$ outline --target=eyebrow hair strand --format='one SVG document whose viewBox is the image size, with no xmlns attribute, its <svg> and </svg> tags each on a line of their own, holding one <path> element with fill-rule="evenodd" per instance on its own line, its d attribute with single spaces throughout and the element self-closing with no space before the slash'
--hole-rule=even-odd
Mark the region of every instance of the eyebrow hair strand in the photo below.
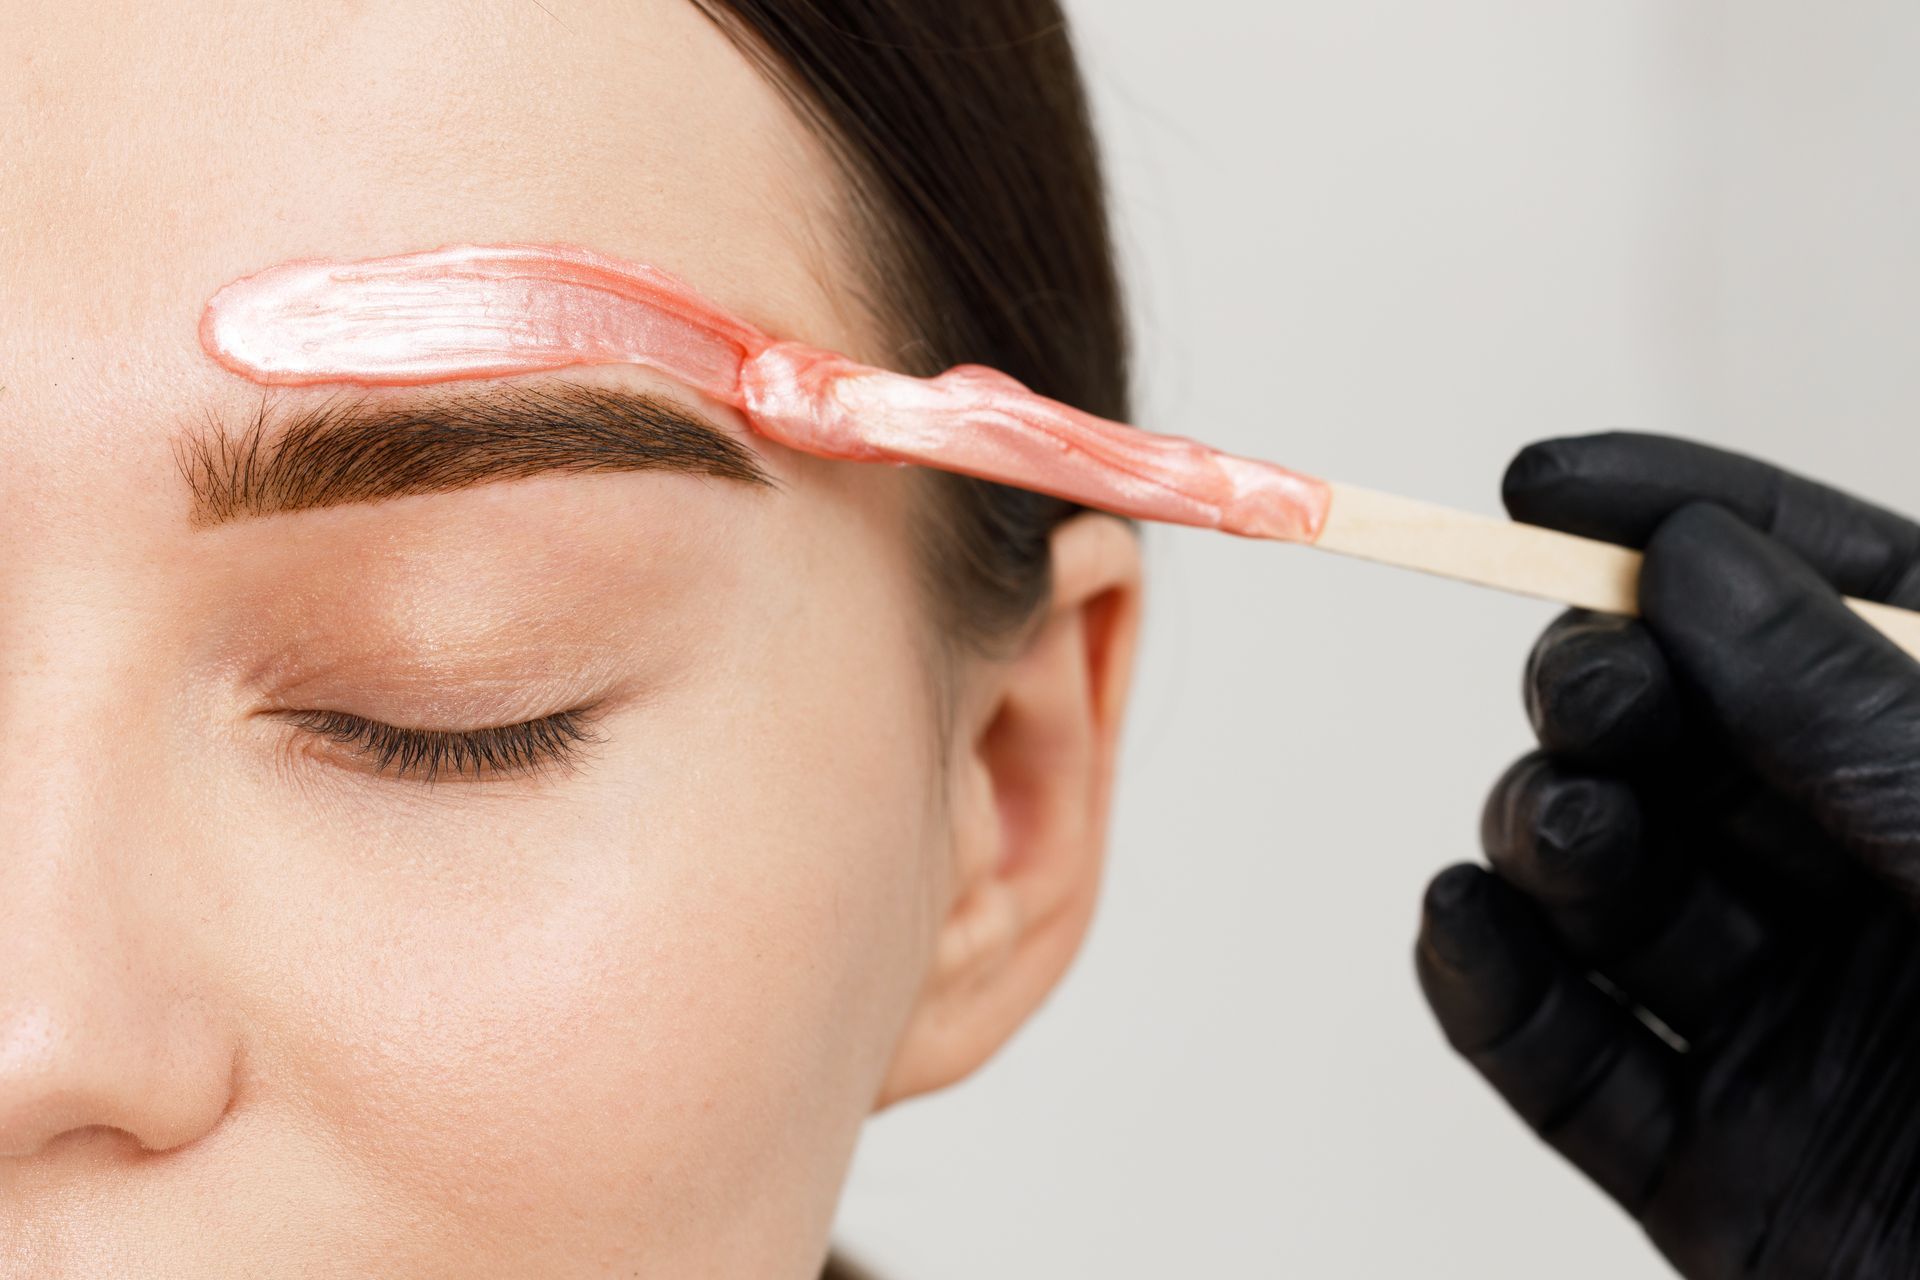
<svg viewBox="0 0 1920 1280">
<path fill-rule="evenodd" d="M 469 488 L 480 484 L 550 473 L 655 470 L 708 475 L 752 485 L 779 488 L 748 447 L 732 434 L 662 397 L 565 381 L 498 386 L 484 391 L 437 392 L 425 400 L 336 395 L 321 403 L 285 414 L 275 412 L 265 395 L 249 425 L 235 434 L 210 413 L 202 426 L 175 438 L 175 459 L 191 493 L 190 524 L 199 529 L 246 518 Z"/>
</svg>

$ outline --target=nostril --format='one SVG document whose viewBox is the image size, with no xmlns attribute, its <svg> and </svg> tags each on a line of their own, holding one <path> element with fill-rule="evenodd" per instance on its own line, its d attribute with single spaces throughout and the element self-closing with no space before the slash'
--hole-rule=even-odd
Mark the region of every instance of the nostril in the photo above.
<svg viewBox="0 0 1920 1280">
<path fill-rule="evenodd" d="M 66 1129 L 55 1133 L 32 1150 L 0 1153 L 10 1157 L 21 1158 L 29 1156 L 45 1157 L 56 1155 L 70 1156 L 120 1147 L 137 1147 L 137 1142 L 130 1134 L 107 1125 L 87 1124 Z"/>
<path fill-rule="evenodd" d="M 66 1145 L 86 1146 L 98 1139 L 97 1131 L 105 1130 L 105 1126 L 88 1122 L 85 1117 L 89 1107 L 84 1099 L 47 1092 L 35 1097 L 22 1098 L 0 1108 L 0 1158 L 18 1159 L 39 1156 L 56 1146 Z"/>
</svg>

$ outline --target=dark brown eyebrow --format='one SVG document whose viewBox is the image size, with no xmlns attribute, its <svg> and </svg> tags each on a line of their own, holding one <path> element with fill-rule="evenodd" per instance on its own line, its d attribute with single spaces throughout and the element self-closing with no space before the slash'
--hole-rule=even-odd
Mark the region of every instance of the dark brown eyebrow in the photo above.
<svg viewBox="0 0 1920 1280">
<path fill-rule="evenodd" d="M 547 381 L 389 398 L 340 393 L 318 404 L 283 412 L 263 397 L 256 415 L 238 432 L 211 416 L 175 439 L 175 457 L 192 495 L 190 523 L 200 529 L 245 518 L 439 492 L 547 473 L 659 470 L 709 475 L 748 484 L 777 487 L 750 449 L 733 434 L 666 398 L 566 381 Z"/>
</svg>

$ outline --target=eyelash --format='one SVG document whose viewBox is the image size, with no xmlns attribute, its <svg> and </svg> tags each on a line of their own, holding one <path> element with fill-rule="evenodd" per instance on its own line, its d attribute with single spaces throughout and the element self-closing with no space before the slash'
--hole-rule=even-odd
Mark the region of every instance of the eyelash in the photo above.
<svg viewBox="0 0 1920 1280">
<path fill-rule="evenodd" d="M 306 732 L 331 740 L 372 761 L 374 772 L 384 775 L 391 766 L 395 777 L 433 783 L 445 772 L 457 777 L 538 776 L 556 768 L 570 771 L 579 764 L 585 745 L 605 740 L 594 731 L 586 709 L 576 709 L 517 724 L 464 731 L 408 729 L 337 711 L 303 711 L 285 717 Z"/>
</svg>

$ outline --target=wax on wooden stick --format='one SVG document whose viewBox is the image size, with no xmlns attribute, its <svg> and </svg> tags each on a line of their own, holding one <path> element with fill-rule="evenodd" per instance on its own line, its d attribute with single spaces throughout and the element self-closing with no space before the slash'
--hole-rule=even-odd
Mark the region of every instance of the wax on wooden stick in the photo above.
<svg viewBox="0 0 1920 1280">
<path fill-rule="evenodd" d="M 1298 543 L 1587 608 L 1633 614 L 1640 556 L 1624 548 L 1318 479 L 1286 468 L 1096 417 L 1037 394 L 1004 373 L 969 364 L 926 379 L 875 368 L 805 343 L 778 339 L 710 302 L 666 271 L 568 244 L 466 244 L 363 260 L 302 259 L 273 266 L 225 285 L 207 302 L 198 330 L 204 350 L 235 373 L 264 384 L 410 385 L 536 373 L 576 365 L 623 363 L 652 368 L 738 411 L 756 433 L 800 451 L 829 458 L 928 466 L 1051 494 L 1116 514 Z M 1920 656 L 1920 615 L 1886 606 L 1849 602 L 1909 652 Z"/>
</svg>

